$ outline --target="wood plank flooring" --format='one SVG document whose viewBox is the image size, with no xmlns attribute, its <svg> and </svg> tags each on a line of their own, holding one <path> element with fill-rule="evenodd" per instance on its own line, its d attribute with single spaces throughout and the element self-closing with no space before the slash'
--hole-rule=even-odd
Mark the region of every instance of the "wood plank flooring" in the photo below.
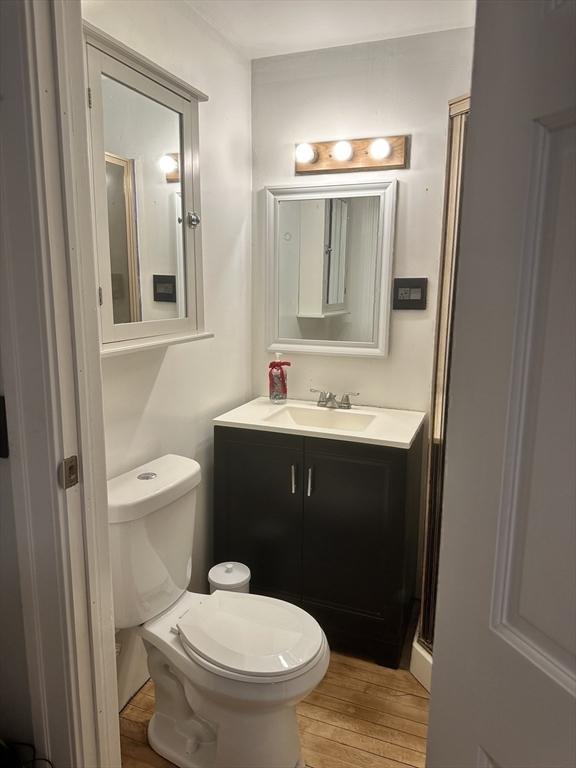
<svg viewBox="0 0 576 768">
<path fill-rule="evenodd" d="M 427 692 L 406 669 L 393 670 L 381 667 L 371 662 L 332 652 L 329 670 L 323 681 L 297 708 L 303 752 L 308 768 L 425 768 L 425 758 L 429 697 Z M 155 753 L 147 744 L 146 729 L 154 707 L 154 684 L 149 680 L 120 713 L 123 768 L 172 768 L 172 764 Z"/>
</svg>

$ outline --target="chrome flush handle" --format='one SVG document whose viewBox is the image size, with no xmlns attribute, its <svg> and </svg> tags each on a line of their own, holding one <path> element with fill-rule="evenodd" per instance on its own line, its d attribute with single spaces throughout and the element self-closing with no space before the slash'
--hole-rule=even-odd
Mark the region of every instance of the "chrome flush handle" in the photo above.
<svg viewBox="0 0 576 768">
<path fill-rule="evenodd" d="M 296 467 L 293 463 L 291 466 L 291 492 L 293 496 L 296 492 Z"/>
</svg>

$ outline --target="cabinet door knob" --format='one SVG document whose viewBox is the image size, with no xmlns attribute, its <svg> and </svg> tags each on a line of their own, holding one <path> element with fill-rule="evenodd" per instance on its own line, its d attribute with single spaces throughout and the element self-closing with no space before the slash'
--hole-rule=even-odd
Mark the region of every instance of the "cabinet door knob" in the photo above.
<svg viewBox="0 0 576 768">
<path fill-rule="evenodd" d="M 293 496 L 296 492 L 296 467 L 293 463 L 291 466 L 291 492 Z"/>
<path fill-rule="evenodd" d="M 308 469 L 307 484 L 307 495 L 309 498 L 312 494 L 312 485 L 313 471 L 313 467 L 309 467 Z"/>
</svg>

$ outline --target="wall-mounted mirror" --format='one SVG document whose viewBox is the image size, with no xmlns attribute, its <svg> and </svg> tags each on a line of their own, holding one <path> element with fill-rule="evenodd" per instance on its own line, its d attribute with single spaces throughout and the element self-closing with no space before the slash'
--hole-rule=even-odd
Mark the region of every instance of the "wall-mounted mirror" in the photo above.
<svg viewBox="0 0 576 768">
<path fill-rule="evenodd" d="M 381 356 L 387 355 L 390 302 L 390 283 L 394 229 L 396 181 L 388 182 L 315 187 L 267 188 L 267 241 L 269 349 L 326 354 Z"/>
<path fill-rule="evenodd" d="M 197 104 L 204 96 L 91 27 L 86 27 L 90 122 L 100 291 L 102 347 L 151 337 L 194 333 L 201 329 L 199 201 L 197 147 Z"/>
</svg>

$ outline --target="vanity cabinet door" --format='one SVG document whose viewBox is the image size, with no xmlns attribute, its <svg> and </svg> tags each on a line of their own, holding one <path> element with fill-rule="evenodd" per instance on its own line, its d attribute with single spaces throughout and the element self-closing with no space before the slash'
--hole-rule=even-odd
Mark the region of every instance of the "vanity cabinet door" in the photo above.
<svg viewBox="0 0 576 768">
<path fill-rule="evenodd" d="M 405 548 L 404 544 L 406 451 L 349 443 L 305 438 L 305 503 L 303 549 L 303 571 L 304 601 L 378 616 L 389 615 L 391 606 L 401 600 Z"/>
<path fill-rule="evenodd" d="M 303 438 L 235 428 L 215 427 L 215 555 L 217 561 L 231 560 L 245 563 L 251 570 L 251 592 L 271 595 L 299 602 L 302 590 L 302 474 Z"/>
</svg>

